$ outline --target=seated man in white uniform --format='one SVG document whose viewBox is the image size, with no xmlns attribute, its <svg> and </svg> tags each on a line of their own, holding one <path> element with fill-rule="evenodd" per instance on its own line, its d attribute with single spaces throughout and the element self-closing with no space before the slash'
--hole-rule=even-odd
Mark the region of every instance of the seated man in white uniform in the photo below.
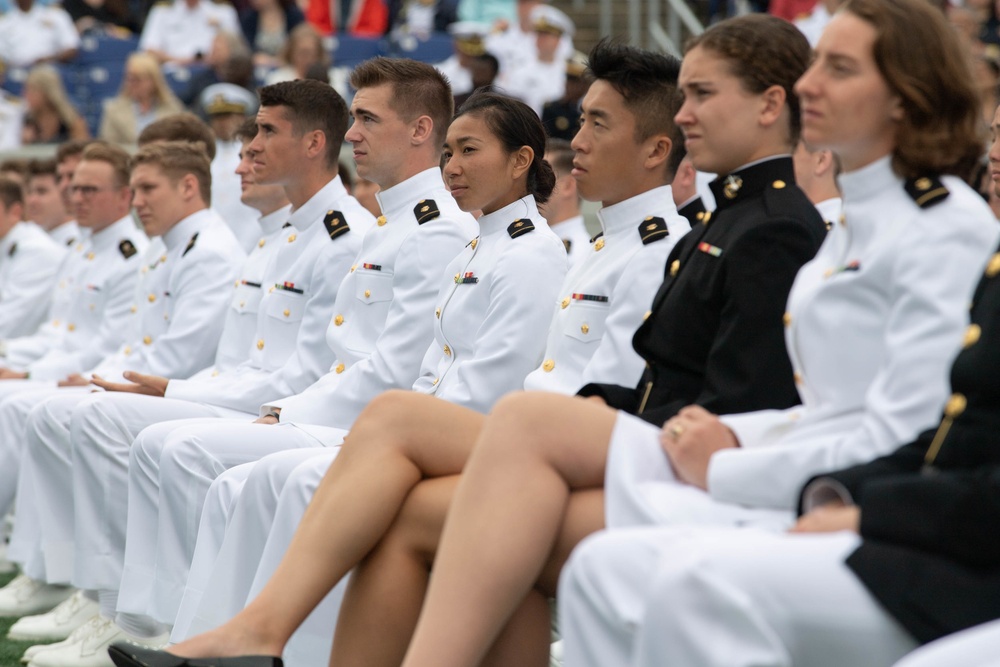
<svg viewBox="0 0 1000 667">
<path fill-rule="evenodd" d="M 640 94 L 636 76 L 629 82 L 638 89 L 626 89 L 635 106 L 627 106 L 615 88 L 634 69 L 635 50 L 604 51 L 601 58 L 613 53 L 618 68 L 588 94 L 583 107 L 590 113 L 601 112 L 621 129 L 612 135 L 596 132 L 591 115 L 573 142 L 578 170 L 579 192 L 586 198 L 605 205 L 597 214 L 603 232 L 579 265 L 567 274 L 549 333 L 543 363 L 525 380 L 524 389 L 572 394 L 590 382 L 635 385 L 644 365 L 632 346 L 632 337 L 646 315 L 664 272 L 666 257 L 690 226 L 676 213 L 669 184 L 685 152 L 672 116 L 678 102 L 671 97 L 675 87 L 666 82 Z M 243 489 L 237 487 L 250 470 L 246 465 L 227 472 L 214 483 L 203 516 L 192 570 L 172 639 L 181 640 L 224 623 L 260 592 L 284 555 L 305 508 L 334 457 L 325 452 L 291 469 L 290 454 L 271 455 L 254 466 Z M 331 632 L 344 588 L 340 584 L 300 628 L 284 650 L 285 657 L 305 666 L 325 664 L 330 653 Z M 665 155 L 646 164 L 642 147 L 654 137 L 656 141 L 672 140 L 668 159 Z M 676 75 L 676 61 L 657 57 L 655 78 L 667 82 Z M 639 111 L 651 105 L 661 111 L 638 124 Z M 649 229 L 650 220 L 659 218 L 667 224 Z M 378 422 L 380 414 L 372 409 L 368 416 Z M 447 420 L 442 420 L 441 431 L 448 430 Z"/>
<path fill-rule="evenodd" d="M 226 225 L 206 208 L 210 189 L 209 163 L 202 146 L 184 142 L 170 142 L 146 146 L 133 158 L 131 180 L 134 207 L 147 233 L 163 238 L 146 252 L 132 306 L 134 310 L 125 344 L 85 374 L 121 382 L 127 370 L 168 377 L 187 377 L 208 365 L 218 341 L 233 282 L 245 257 Z M 18 486 L 16 527 L 11 540 L 10 559 L 20 563 L 25 576 L 7 586 L 13 599 L 23 602 L 52 585 L 68 583 L 72 575 L 73 505 L 71 477 L 70 418 L 73 408 L 91 397 L 87 377 L 79 376 L 66 383 L 74 386 L 11 396 L 0 409 L 14 436 L 24 438 L 26 455 L 22 463 Z"/>
<path fill-rule="evenodd" d="M 144 25 L 139 46 L 141 50 L 149 52 L 164 63 L 188 64 L 202 60 L 208 55 L 217 34 L 222 33 L 242 34 L 235 9 L 227 2 L 213 2 L 209 0 L 168 0 L 152 7 Z"/>
<path fill-rule="evenodd" d="M 59 60 L 68 63 L 76 54 L 80 39 L 69 13 L 57 4 L 50 5 L 38 3 L 33 0 L 16 0 L 10 11 L 0 17 L 0 58 L 6 65 L 27 68 L 42 62 Z"/>
<path fill-rule="evenodd" d="M 248 149 L 246 157 L 258 165 L 259 179 L 278 185 L 285 194 L 266 202 L 272 236 L 257 244 L 234 289 L 232 303 L 214 365 L 187 381 L 128 373 L 135 384 L 94 382 L 113 393 L 98 394 L 78 404 L 70 420 L 75 518 L 73 584 L 82 589 L 99 591 L 102 602 L 113 598 L 121 578 L 128 489 L 126 469 L 131 442 L 143 428 L 169 420 L 222 417 L 252 420 L 259 405 L 273 395 L 292 395 L 313 383 L 334 360 L 324 338 L 339 286 L 361 244 L 362 231 L 370 226 L 374 218 L 347 194 L 337 174 L 337 158 L 347 122 L 347 107 L 334 90 L 318 81 L 294 81 L 261 89 L 263 105 L 289 124 L 288 142 L 281 151 Z M 119 615 L 117 624 L 132 636 L 154 636 L 164 631 L 160 625 L 137 615 Z M 111 619 L 116 605 L 109 602 L 103 610 L 105 618 Z"/>
<path fill-rule="evenodd" d="M 87 235 L 71 249 L 62 268 L 47 321 L 35 335 L 5 341 L 6 354 L 0 384 L 0 399 L 38 389 L 55 388 L 58 381 L 97 365 L 104 358 L 114 353 L 122 343 L 130 320 L 142 253 L 149 243 L 145 234 L 136 228 L 130 213 L 131 194 L 127 184 L 129 156 L 122 149 L 94 143 L 86 149 L 75 183 L 77 188 L 72 198 L 79 223 Z M 23 442 L 23 424 L 6 416 L 0 420 L 0 515 L 10 510 L 14 497 Z M 25 601 L 12 607 L 0 602 L 0 614 L 14 616 L 37 611 L 37 607 Z M 84 188 L 94 188 L 92 194 L 84 195 Z"/>
<path fill-rule="evenodd" d="M 546 145 L 546 159 L 552 167 L 557 177 L 556 189 L 544 208 L 544 212 L 550 221 L 550 225 L 565 245 L 571 266 L 575 266 L 591 254 L 590 236 L 587 232 L 580 208 L 580 197 L 576 180 L 572 175 L 574 152 L 569 141 L 549 138 Z"/>
<path fill-rule="evenodd" d="M 29 163 L 25 199 L 28 219 L 43 229 L 59 244 L 70 247 L 76 242 L 80 234 L 77 224 L 73 218 L 68 199 L 68 185 L 64 188 L 60 187 L 58 168 L 60 159 L 50 160 L 33 160 Z M 71 149 L 78 146 L 81 152 L 84 144 L 80 142 L 72 142 Z"/>
<path fill-rule="evenodd" d="M 172 622 L 183 590 L 197 533 L 197 523 L 182 527 L 181 517 L 199 516 L 210 482 L 225 469 L 282 450 L 339 445 L 341 430 L 328 439 L 329 428 L 346 429 L 372 398 L 391 388 L 410 388 L 417 379 L 423 356 L 434 337 L 434 309 L 443 269 L 478 233 L 473 216 L 461 211 L 443 184 L 440 167 L 441 149 L 453 106 L 448 84 L 433 67 L 408 60 L 376 59 L 356 68 L 351 83 L 358 90 L 351 111 L 354 121 L 345 138 L 352 142 L 359 174 L 381 186 L 377 197 L 383 213 L 366 238 L 340 290 L 326 338 L 336 358 L 328 374 L 297 396 L 268 402 L 258 423 L 234 422 L 185 426 L 164 434 L 155 428 L 141 433 L 131 451 L 128 528 L 119 612 L 146 613 L 162 622 Z M 257 138 L 261 146 L 288 140 L 272 128 Z M 266 106 L 258 115 L 258 122 L 276 123 Z M 164 479 L 171 479 L 171 490 L 160 486 Z"/>
<path fill-rule="evenodd" d="M 66 254 L 66 248 L 58 244 L 39 227 L 22 221 L 24 210 L 24 198 L 21 184 L 5 177 L 0 177 L 0 339 L 29 335 L 36 331 L 44 319 L 60 265 Z"/>
</svg>

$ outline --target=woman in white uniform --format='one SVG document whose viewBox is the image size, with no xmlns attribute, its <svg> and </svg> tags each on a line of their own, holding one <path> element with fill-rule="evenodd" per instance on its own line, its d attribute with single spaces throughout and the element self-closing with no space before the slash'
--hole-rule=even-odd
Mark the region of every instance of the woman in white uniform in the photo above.
<svg viewBox="0 0 1000 667">
<path fill-rule="evenodd" d="M 814 62 L 795 87 L 803 101 L 803 139 L 840 155 L 845 221 L 836 225 L 817 257 L 800 272 L 789 300 L 788 343 L 804 403 L 793 410 L 718 418 L 696 410 L 683 411 L 657 434 L 632 433 L 630 444 L 670 458 L 674 473 L 632 474 L 631 504 L 623 504 L 622 523 L 658 526 L 603 533 L 577 548 L 560 581 L 560 607 L 568 665 L 617 665 L 888 665 L 914 645 L 914 638 L 884 612 L 843 562 L 860 543 L 856 534 L 785 536 L 772 529 L 791 524 L 802 487 L 815 475 L 871 462 L 933 426 L 943 407 L 951 420 L 964 409 L 964 399 L 948 398 L 947 370 L 963 340 L 973 346 L 987 328 L 967 327 L 972 288 L 996 243 L 996 222 L 979 197 L 953 174 L 965 174 L 983 150 L 976 128 L 977 100 L 959 45 L 941 14 L 918 0 L 849 0 L 827 27 L 817 47 Z M 950 586 L 921 586 L 920 569 L 887 558 L 880 578 L 895 570 L 893 597 L 930 625 L 935 601 L 946 601 Z M 805 492 L 803 510 L 832 501 L 851 503 L 850 485 L 842 480 Z M 932 527 L 910 497 L 890 523 L 903 527 L 916 520 L 925 536 Z M 799 532 L 822 532 L 822 512 L 799 523 Z M 938 503 L 943 514 L 951 504 L 943 497 Z"/>
</svg>

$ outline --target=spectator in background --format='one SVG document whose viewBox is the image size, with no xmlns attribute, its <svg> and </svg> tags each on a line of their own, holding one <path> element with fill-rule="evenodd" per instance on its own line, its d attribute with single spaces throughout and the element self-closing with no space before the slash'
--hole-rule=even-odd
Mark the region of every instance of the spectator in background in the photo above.
<svg viewBox="0 0 1000 667">
<path fill-rule="evenodd" d="M 470 68 L 472 59 L 486 53 L 484 42 L 485 37 L 489 34 L 489 25 L 472 21 L 459 21 L 449 26 L 448 31 L 452 38 L 454 53 L 448 58 L 435 66 L 449 81 L 454 96 L 466 95 L 474 90 Z"/>
<path fill-rule="evenodd" d="M 27 159 L 11 158 L 0 163 L 0 178 L 5 178 L 19 184 L 24 192 L 26 190 L 30 161 Z"/>
<path fill-rule="evenodd" d="M 98 138 L 118 144 L 135 144 L 140 132 L 153 121 L 185 109 L 166 83 L 157 60 L 150 53 L 136 52 L 129 56 L 120 90 L 117 96 L 105 102 Z"/>
<path fill-rule="evenodd" d="M 109 26 L 118 26 L 131 32 L 140 33 L 142 24 L 141 18 L 133 12 L 129 0 L 62 0 L 62 5 L 73 21 L 79 33 L 83 33 L 87 31 L 103 29 Z"/>
<path fill-rule="evenodd" d="M 516 10 L 518 19 L 516 23 L 507 25 L 502 22 L 497 24 L 497 29 L 486 38 L 485 49 L 498 58 L 500 65 L 500 79 L 497 83 L 502 87 L 507 87 L 507 73 L 520 68 L 536 59 L 537 46 L 532 14 L 535 9 L 544 4 L 539 0 L 517 0 Z M 556 57 L 561 61 L 569 57 L 574 52 L 571 36 L 563 34 Z"/>
<path fill-rule="evenodd" d="M 457 21 L 457 12 L 458 0 L 387 0 L 389 15 L 389 24 L 395 37 L 410 35 L 419 39 L 426 39 L 434 32 L 445 32 L 449 26 Z"/>
<path fill-rule="evenodd" d="M 305 17 L 323 36 L 339 32 L 359 36 L 373 37 L 382 35 L 386 32 L 388 24 L 388 10 L 383 0 L 306 0 Z"/>
<path fill-rule="evenodd" d="M 270 72 L 265 78 L 265 86 L 280 82 L 301 79 L 312 79 L 317 78 L 313 72 L 318 65 L 328 72 L 328 82 L 345 100 L 348 91 L 346 70 L 331 67 L 331 61 L 324 47 L 323 40 L 316 28 L 311 23 L 303 23 L 292 30 L 281 56 L 282 66 Z"/>
<path fill-rule="evenodd" d="M 226 2 L 212 2 L 208 0 L 174 0 L 153 6 L 148 16 L 140 40 L 140 49 L 149 52 L 163 63 L 189 64 L 203 60 L 211 50 L 215 37 L 221 32 L 240 33 L 240 25 L 235 9 Z"/>
<path fill-rule="evenodd" d="M 251 0 L 250 8 L 241 13 L 240 20 L 243 34 L 253 53 L 254 64 L 273 66 L 278 64 L 292 31 L 306 19 L 294 0 Z"/>
<path fill-rule="evenodd" d="M 562 41 L 564 37 L 572 38 L 575 28 L 568 16 L 554 7 L 542 4 L 534 8 L 531 13 L 531 27 L 534 37 L 533 58 L 521 60 L 510 68 L 498 82 L 502 89 L 525 102 L 540 116 L 545 103 L 559 99 L 565 94 L 566 68 L 566 57 L 560 57 Z"/>
<path fill-rule="evenodd" d="M 455 95 L 455 108 L 458 109 L 476 91 L 493 92 L 494 84 L 498 75 L 499 67 L 498 61 L 492 54 L 484 53 L 471 59 L 469 68 L 472 80 L 472 90 L 467 93 Z"/>
<path fill-rule="evenodd" d="M 513 22 L 517 20 L 516 0 L 461 0 L 458 4 L 458 15 L 460 21 L 474 21 L 490 25 L 499 24 L 502 31 Z"/>
<path fill-rule="evenodd" d="M 57 70 L 50 65 L 38 65 L 31 70 L 25 82 L 23 93 L 27 109 L 22 130 L 22 144 L 60 143 L 70 139 L 86 139 L 91 135 L 85 121 L 71 102 Z"/>
<path fill-rule="evenodd" d="M 551 166 L 556 176 L 555 189 L 541 211 L 552 229 L 562 241 L 567 251 L 571 269 L 591 251 L 590 240 L 591 235 L 587 232 L 581 210 L 581 200 L 575 179 L 572 175 L 573 163 L 575 152 L 569 141 L 551 138 L 546 142 L 545 159 Z"/>
<path fill-rule="evenodd" d="M 246 252 L 250 252 L 257 244 L 262 235 L 261 227 L 256 222 L 260 216 L 259 212 L 242 203 L 241 176 L 235 172 L 240 163 L 241 142 L 236 137 L 237 132 L 249 116 L 255 115 L 259 105 L 257 96 L 244 88 L 230 83 L 219 83 L 205 88 L 199 99 L 199 107 L 216 138 L 215 147 L 215 157 L 211 163 L 212 184 L 211 191 L 211 206 L 226 222 Z"/>
<path fill-rule="evenodd" d="M 819 0 L 812 11 L 808 16 L 802 17 L 794 21 L 794 25 L 805 35 L 811 47 L 815 47 L 818 40 L 825 27 L 844 0 Z"/>
<path fill-rule="evenodd" d="M 23 121 L 25 110 L 25 106 L 22 100 L 4 90 L 0 90 L 0 152 L 20 148 Z M 4 78 L 0 74 L 0 84 Z"/>
<path fill-rule="evenodd" d="M 589 88 L 592 81 L 587 71 L 587 55 L 577 50 L 566 62 L 566 78 L 565 91 L 561 99 L 544 104 L 542 112 L 542 121 L 548 136 L 571 141 L 579 129 L 580 109 L 580 102 Z"/>
<path fill-rule="evenodd" d="M 39 63 L 51 61 L 68 61 L 75 57 L 79 44 L 79 36 L 69 15 L 60 6 L 46 6 L 38 4 L 33 0 L 15 0 L 14 6 L 7 13 L 0 16 L 0 59 L 9 66 L 30 67 Z"/>
<path fill-rule="evenodd" d="M 770 0 L 767 6 L 767 12 L 772 15 L 793 23 L 810 15 L 817 4 L 817 0 Z"/>
<path fill-rule="evenodd" d="M 232 32 L 220 32 L 213 38 L 211 48 L 204 62 L 208 67 L 195 72 L 192 76 L 186 89 L 179 96 L 187 107 L 195 108 L 202 92 L 210 86 L 219 83 L 231 83 L 250 90 L 255 89 L 252 56 L 250 49 L 240 33 Z"/>
</svg>

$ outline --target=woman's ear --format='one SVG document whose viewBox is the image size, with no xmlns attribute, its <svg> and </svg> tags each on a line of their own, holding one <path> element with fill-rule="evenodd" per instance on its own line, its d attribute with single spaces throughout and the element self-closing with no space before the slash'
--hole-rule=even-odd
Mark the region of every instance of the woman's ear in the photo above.
<svg viewBox="0 0 1000 667">
<path fill-rule="evenodd" d="M 761 101 L 760 122 L 762 126 L 769 127 L 779 121 L 786 106 L 787 95 L 785 90 L 782 86 L 776 85 L 772 85 L 761 94 Z"/>
<path fill-rule="evenodd" d="M 514 179 L 519 178 L 530 170 L 531 165 L 534 161 L 535 155 L 532 148 L 528 146 L 522 146 L 512 154 L 511 162 L 512 166 L 512 175 Z"/>
</svg>

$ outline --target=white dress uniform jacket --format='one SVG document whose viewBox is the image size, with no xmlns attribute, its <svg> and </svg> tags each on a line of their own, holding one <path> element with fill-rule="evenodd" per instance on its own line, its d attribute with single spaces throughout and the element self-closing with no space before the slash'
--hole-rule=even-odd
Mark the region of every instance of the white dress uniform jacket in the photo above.
<svg viewBox="0 0 1000 667">
<path fill-rule="evenodd" d="M 212 404 L 254 414 L 261 404 L 275 396 L 290 396 L 306 389 L 328 369 L 333 360 L 333 354 L 326 342 L 325 335 L 343 277 L 347 274 L 365 233 L 374 223 L 374 217 L 348 194 L 338 175 L 286 219 L 290 222 L 276 241 L 278 248 L 266 268 L 266 280 L 259 290 L 259 309 L 255 309 L 255 325 L 250 328 L 252 335 L 242 355 L 243 361 L 229 372 L 206 378 L 198 376 L 189 380 L 172 380 L 167 387 L 167 397 Z"/>
<path fill-rule="evenodd" d="M 216 140 L 216 155 L 211 163 L 212 185 L 211 193 L 212 207 L 223 219 L 240 242 L 242 248 L 248 253 L 252 251 L 261 235 L 262 231 L 257 221 L 259 216 L 258 211 L 242 203 L 241 198 L 242 191 L 239 174 L 234 173 L 240 161 L 241 142 Z"/>
<path fill-rule="evenodd" d="M 365 237 L 356 260 L 338 292 L 334 316 L 327 331 L 327 342 L 337 358 L 329 372 L 301 394 L 271 402 L 261 409 L 262 415 L 274 407 L 280 408 L 282 423 L 305 424 L 348 428 L 370 399 L 387 389 L 411 387 L 419 374 L 421 359 L 415 350 L 427 350 L 433 338 L 434 306 L 442 270 L 479 231 L 473 216 L 461 211 L 444 186 L 439 169 L 435 166 L 377 195 L 383 215 Z"/>
<path fill-rule="evenodd" d="M 47 231 L 50 237 L 59 244 L 68 248 L 73 246 L 82 236 L 82 231 L 76 221 L 70 220 Z"/>
<path fill-rule="evenodd" d="M 36 3 L 26 13 L 15 5 L 9 12 L 0 17 L 0 59 L 6 62 L 8 66 L 29 67 L 40 59 L 51 57 L 66 50 L 78 48 L 80 39 L 72 20 L 67 12 L 59 6 L 46 6 Z"/>
<path fill-rule="evenodd" d="M 445 270 L 446 284 L 439 293 L 434 314 L 434 340 L 424 357 L 420 374 L 412 388 L 485 414 L 503 394 L 521 387 L 525 377 L 540 362 L 546 333 L 552 316 L 551 304 L 565 275 L 567 262 L 564 247 L 539 213 L 534 198 L 529 195 L 479 219 L 480 235 L 452 260 Z"/>
<path fill-rule="evenodd" d="M 221 32 L 241 34 L 238 18 L 234 7 L 226 2 L 214 2 L 207 0 L 198 0 L 196 5 L 191 9 L 184 0 L 173 1 L 155 5 L 149 12 L 138 46 L 143 50 L 156 50 L 178 59 L 193 59 L 199 54 L 207 57 L 216 35 Z"/>
<path fill-rule="evenodd" d="M 605 383 L 631 386 L 638 382 L 644 363 L 632 347 L 632 339 L 650 306 L 664 274 L 666 258 L 676 243 L 690 228 L 689 222 L 677 213 L 669 186 L 664 185 L 598 211 L 603 233 L 595 243 L 576 250 L 584 256 L 569 272 L 558 296 L 554 318 L 549 329 L 544 361 L 525 380 L 524 389 L 574 394 L 587 383 Z M 656 229 L 646 229 L 653 223 Z"/>
<path fill-rule="evenodd" d="M 33 380 L 59 380 L 92 367 L 111 354 L 122 344 L 126 333 L 143 254 L 149 245 L 146 235 L 136 227 L 130 214 L 89 237 L 89 241 L 73 247 L 69 260 L 78 267 L 78 275 L 69 288 L 70 301 L 64 314 L 53 314 L 43 327 L 62 330 L 59 339 L 51 338 L 44 350 L 39 346 L 35 351 L 44 353 L 24 365 Z M 19 347 L 18 341 L 10 341 L 12 351 Z"/>
<path fill-rule="evenodd" d="M 89 372 L 111 381 L 123 381 L 122 373 L 127 370 L 167 377 L 188 377 L 212 363 L 212 356 L 218 344 L 230 296 L 229 286 L 237 279 L 245 256 L 229 229 L 214 212 L 204 209 L 180 221 L 146 252 L 133 305 L 135 309 L 125 344 Z"/>
<path fill-rule="evenodd" d="M 11 338 L 34 333 L 45 318 L 59 269 L 66 252 L 65 247 L 61 247 L 36 225 L 21 222 L 15 225 L 0 241 L 0 338 Z"/>
<path fill-rule="evenodd" d="M 591 237 L 586 228 L 583 215 L 578 215 L 551 226 L 553 230 L 563 242 L 570 261 L 570 267 L 574 267 L 584 259 L 590 256 L 592 250 L 590 241 Z"/>
</svg>

